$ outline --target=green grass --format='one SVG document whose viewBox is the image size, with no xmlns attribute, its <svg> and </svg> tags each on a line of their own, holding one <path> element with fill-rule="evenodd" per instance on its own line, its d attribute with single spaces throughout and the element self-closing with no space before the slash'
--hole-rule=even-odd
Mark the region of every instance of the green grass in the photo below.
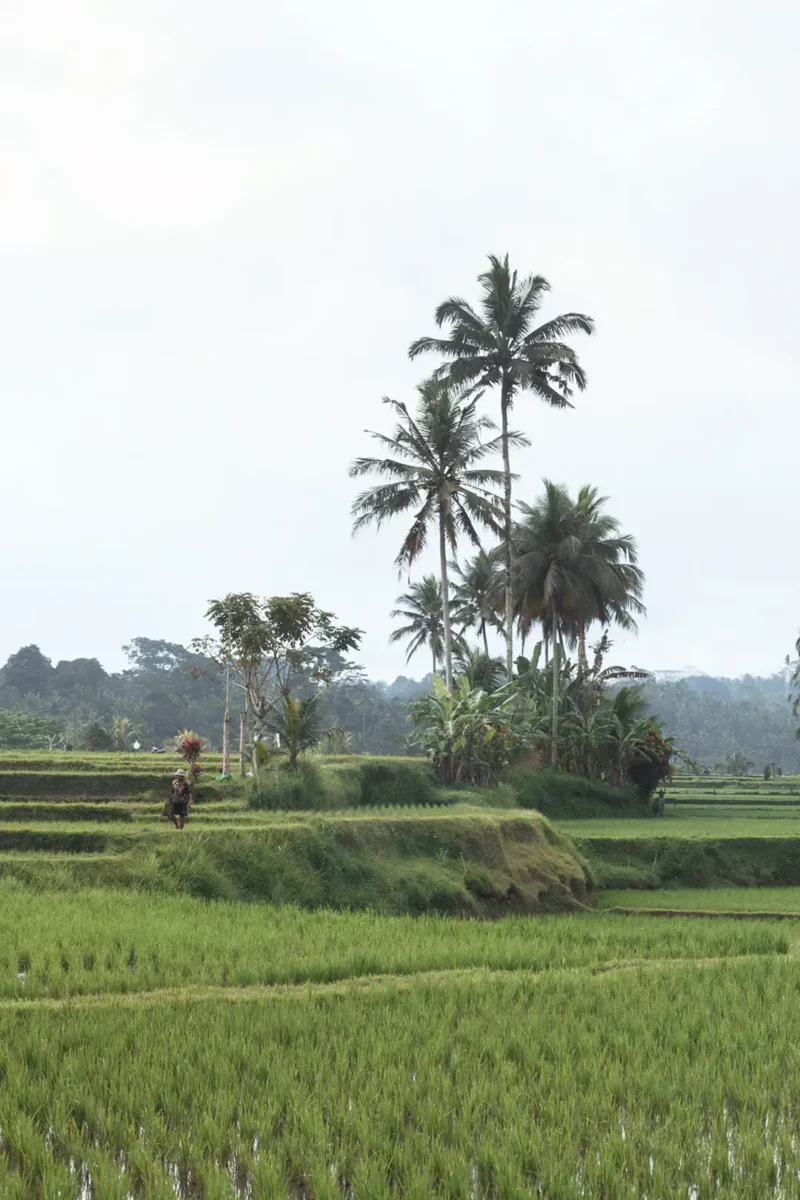
<svg viewBox="0 0 800 1200">
<path fill-rule="evenodd" d="M 722 819 L 716 816 L 707 818 L 668 814 L 663 819 L 631 820 L 608 818 L 560 820 L 556 824 L 570 836 L 653 840 L 661 838 L 702 839 L 800 837 L 800 818 L 782 817 L 743 817 L 736 815 Z"/>
<path fill-rule="evenodd" d="M 203 823 L 202 814 L 192 815 L 186 828 L 179 833 L 166 821 L 116 823 L 52 822 L 0 825 L 0 878 L 16 879 L 32 887 L 78 887 L 94 880 L 106 885 L 216 898 L 294 903 L 305 907 L 368 908 L 387 913 L 449 912 L 469 916 L 498 916 L 504 913 L 567 910 L 589 903 L 589 882 L 584 865 L 569 842 L 538 814 L 461 807 L 458 811 L 433 809 L 359 810 L 355 814 L 264 813 L 249 821 L 240 814 Z M 84 858 L 75 863 L 73 853 L 96 854 L 96 869 Z M 21 863 L 17 856 L 43 853 L 41 865 L 32 857 Z"/>
<path fill-rule="evenodd" d="M 750 887 L 746 888 L 680 889 L 674 888 L 644 891 L 622 890 L 610 890 L 598 894 L 598 905 L 601 910 L 617 906 L 653 909 L 759 912 L 800 913 L 800 887 L 787 888 L 771 887 Z"/>
</svg>

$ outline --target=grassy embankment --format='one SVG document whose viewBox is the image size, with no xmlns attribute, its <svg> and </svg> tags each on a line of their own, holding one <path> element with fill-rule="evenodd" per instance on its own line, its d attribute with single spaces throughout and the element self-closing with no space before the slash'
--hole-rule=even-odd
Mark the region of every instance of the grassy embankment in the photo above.
<svg viewBox="0 0 800 1200">
<path fill-rule="evenodd" d="M 578 908 L 589 901 L 589 879 L 571 844 L 537 813 L 510 809 L 515 797 L 500 788 L 488 794 L 436 788 L 424 760 L 333 759 L 295 779 L 286 772 L 266 771 L 256 808 L 242 783 L 216 783 L 220 761 L 206 762 L 190 821 L 180 834 L 163 817 L 163 805 L 177 760 L 167 762 L 149 757 L 40 755 L 0 756 L 0 876 L 34 886 L 72 888 L 89 883 L 230 899 L 253 899 L 311 907 L 368 908 L 387 913 L 443 912 L 479 916 Z"/>
<path fill-rule="evenodd" d="M 794 779 L 706 779 L 677 781 L 668 791 L 665 819 L 653 820 L 632 793 L 544 772 L 516 770 L 496 789 L 438 788 L 420 759 L 329 758 L 294 782 L 285 772 L 266 771 L 257 808 L 249 807 L 242 783 L 216 784 L 220 758 L 207 760 L 193 817 L 178 840 L 161 812 L 174 762 L 147 755 L 0 755 L 0 876 L 68 887 L 98 882 L 231 898 L 292 899 L 307 906 L 371 907 L 388 912 L 444 911 L 478 915 L 573 906 L 588 899 L 586 864 L 597 887 L 800 885 L 800 783 Z M 533 808 L 550 816 L 556 828 L 534 815 Z M 578 850 L 578 862 L 564 834 Z"/>
<path fill-rule="evenodd" d="M 557 822 L 559 828 L 571 838 L 589 864 L 598 889 L 619 888 L 706 887 L 800 886 L 800 779 L 788 776 L 765 782 L 759 778 L 676 779 L 667 790 L 664 819 L 618 820 L 602 816 Z"/>
</svg>

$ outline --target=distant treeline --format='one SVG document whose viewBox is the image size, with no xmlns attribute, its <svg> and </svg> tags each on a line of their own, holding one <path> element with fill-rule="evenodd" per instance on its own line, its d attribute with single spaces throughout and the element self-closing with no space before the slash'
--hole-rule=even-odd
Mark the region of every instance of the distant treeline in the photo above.
<svg viewBox="0 0 800 1200">
<path fill-rule="evenodd" d="M 220 747 L 224 709 L 224 684 L 214 663 L 179 644 L 139 637 L 124 647 L 129 666 L 119 673 L 107 673 L 96 658 L 64 659 L 54 665 L 36 645 L 27 646 L 12 654 L 0 672 L 0 749 L 35 748 L 63 743 L 86 749 L 112 748 L 115 718 L 127 718 L 126 734 L 128 745 L 136 736 L 145 750 L 159 746 L 187 727 L 199 733 L 214 747 Z M 325 697 L 325 728 L 349 731 L 348 745 L 353 751 L 386 754 L 408 753 L 410 729 L 407 704 L 430 686 L 430 678 L 418 683 L 401 676 L 391 684 L 369 681 L 360 669 L 338 656 L 332 656 L 333 683 Z M 314 687 L 300 676 L 292 681 L 293 692 L 300 695 Z M 234 690 L 232 728 L 238 729 L 239 697 Z"/>
<path fill-rule="evenodd" d="M 764 678 L 749 676 L 734 679 L 700 676 L 687 678 L 678 682 L 650 682 L 643 687 L 652 710 L 663 723 L 667 732 L 675 737 L 676 744 L 700 764 L 713 770 L 736 753 L 742 754 L 753 763 L 752 771 L 759 774 L 767 763 L 782 767 L 784 773 L 800 773 L 800 743 L 796 736 L 785 679 L 782 674 Z"/>
<path fill-rule="evenodd" d="M 214 664 L 179 644 L 139 637 L 124 647 L 129 667 L 118 673 L 107 673 L 97 659 L 83 658 L 52 663 L 35 644 L 19 649 L 0 671 L 0 748 L 36 748 L 61 741 L 87 749 L 106 730 L 110 746 L 115 717 L 125 717 L 144 749 L 159 746 L 185 728 L 194 729 L 218 749 L 224 712 L 224 684 Z M 713 769 L 735 753 L 744 754 L 758 773 L 767 762 L 781 766 L 785 773 L 800 773 L 800 742 L 796 737 L 783 674 L 770 677 L 730 679 L 699 676 L 676 682 L 650 682 L 643 687 L 650 705 L 678 746 L 699 763 Z M 410 745 L 409 703 L 430 688 L 430 675 L 419 681 L 400 676 L 391 684 L 369 680 L 360 669 L 337 655 L 331 659 L 334 681 L 325 696 L 325 728 L 347 732 L 353 752 L 387 754 L 409 753 Z M 293 681 L 293 691 L 302 694 L 314 685 L 300 677 Z M 238 696 L 233 697 L 234 728 L 238 726 Z"/>
</svg>

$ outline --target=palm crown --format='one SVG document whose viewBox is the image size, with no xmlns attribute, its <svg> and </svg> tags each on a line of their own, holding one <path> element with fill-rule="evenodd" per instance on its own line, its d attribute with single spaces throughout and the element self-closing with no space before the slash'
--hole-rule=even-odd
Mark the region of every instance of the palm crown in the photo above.
<svg viewBox="0 0 800 1200">
<path fill-rule="evenodd" d="M 571 499 L 566 488 L 545 479 L 543 495 L 535 505 L 520 505 L 521 518 L 514 527 L 514 567 L 512 583 L 514 610 L 524 630 L 537 620 L 552 640 L 554 659 L 559 636 L 580 647 L 579 672 L 586 671 L 585 628 L 593 621 L 609 622 L 613 620 L 627 628 L 635 628 L 633 613 L 645 612 L 640 598 L 645 577 L 638 566 L 635 540 L 619 533 L 619 521 L 602 511 L 606 500 L 592 487 L 581 488 L 576 502 Z M 557 702 L 558 670 L 553 670 L 553 762 L 557 755 Z"/>
<path fill-rule="evenodd" d="M 354 532 L 372 523 L 379 528 L 388 518 L 410 512 L 412 519 L 395 560 L 399 569 L 412 564 L 425 549 L 430 523 L 438 524 L 444 635 L 444 660 L 448 687 L 452 680 L 452 663 L 447 566 L 447 553 L 455 551 L 459 534 L 464 534 L 472 544 L 480 546 L 479 526 L 500 533 L 502 514 L 496 488 L 503 479 L 503 472 L 485 465 L 485 460 L 500 449 L 500 439 L 494 435 L 484 442 L 483 435 L 497 433 L 492 421 L 475 413 L 479 396 L 466 398 L 439 383 L 429 381 L 419 386 L 418 412 L 413 417 L 404 403 L 385 399 L 398 419 L 392 436 L 368 431 L 387 453 L 383 458 L 364 457 L 356 459 L 350 469 L 351 476 L 378 474 L 389 480 L 361 493 L 353 503 Z M 511 433 L 508 439 L 518 445 L 526 443 L 521 434 Z"/>
<path fill-rule="evenodd" d="M 447 336 L 418 338 L 408 350 L 412 359 L 423 353 L 436 353 L 446 361 L 436 369 L 435 377 L 460 386 L 499 387 L 501 402 L 501 444 L 504 466 L 504 535 L 506 558 L 506 579 L 511 580 L 512 539 L 511 477 L 509 457 L 508 413 L 518 392 L 530 391 L 552 406 L 568 407 L 575 389 L 584 390 L 587 381 L 574 350 L 561 339 L 577 333 L 591 334 L 595 328 L 591 317 L 570 311 L 535 327 L 534 322 L 551 287 L 541 275 L 521 277 L 511 269 L 507 257 L 489 256 L 489 268 L 477 278 L 482 292 L 477 311 L 460 297 L 452 297 L 440 304 L 435 313 L 436 325 L 449 330 Z M 511 588 L 506 588 L 507 673 L 511 677 L 513 657 L 512 602 Z"/>
<path fill-rule="evenodd" d="M 620 522 L 603 510 L 607 500 L 595 487 L 584 485 L 573 502 L 565 487 L 544 480 L 545 494 L 534 506 L 520 504 L 521 519 L 514 526 L 514 609 L 525 633 L 537 619 L 549 635 L 553 636 L 552 609 L 555 601 L 558 613 L 558 627 L 555 632 L 579 647 L 579 665 L 586 669 L 585 631 L 594 621 L 606 625 L 615 623 L 627 630 L 636 629 L 635 616 L 646 612 L 640 599 L 645 577 L 637 562 L 638 554 L 635 539 L 620 533 Z"/>
<path fill-rule="evenodd" d="M 481 550 L 462 564 L 452 563 L 451 567 L 456 578 L 453 591 L 454 621 L 464 630 L 469 627 L 474 627 L 483 641 L 485 654 L 489 654 L 487 631 L 488 626 L 502 632 L 502 623 L 497 617 L 495 600 L 499 582 L 499 546 L 488 552 Z"/>
<path fill-rule="evenodd" d="M 392 643 L 409 640 L 406 658 L 407 663 L 421 647 L 427 646 L 432 654 L 433 674 L 444 653 L 444 634 L 442 614 L 442 593 L 440 581 L 434 575 L 425 575 L 421 580 L 410 585 L 408 592 L 398 597 L 396 602 L 399 607 L 391 611 L 391 618 L 402 618 L 407 623 L 392 632 L 389 639 Z"/>
</svg>

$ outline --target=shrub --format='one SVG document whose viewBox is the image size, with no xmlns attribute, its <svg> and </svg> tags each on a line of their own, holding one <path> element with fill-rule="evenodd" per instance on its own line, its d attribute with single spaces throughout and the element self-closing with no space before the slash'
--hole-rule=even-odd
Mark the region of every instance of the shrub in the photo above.
<svg viewBox="0 0 800 1200">
<path fill-rule="evenodd" d="M 360 804 L 365 806 L 392 805 L 414 806 L 435 804 L 437 799 L 427 764 L 417 767 L 398 763 L 364 762 L 359 765 L 360 787 Z"/>
<path fill-rule="evenodd" d="M 247 794 L 247 806 L 254 809 L 267 809 L 314 810 L 328 807 L 326 794 L 321 773 L 315 763 L 300 762 L 294 767 L 283 766 L 275 770 L 267 768 L 262 771 L 258 780 L 249 784 Z"/>
<path fill-rule="evenodd" d="M 623 788 L 563 772 L 552 768 L 534 768 L 518 767 L 510 770 L 506 776 L 507 783 L 515 792 L 518 805 L 523 808 L 536 809 L 550 817 L 628 815 L 645 815 L 646 812 L 632 788 Z"/>
<path fill-rule="evenodd" d="M 471 783 L 480 786 L 496 785 L 500 773 L 522 746 L 530 742 L 532 729 L 532 709 L 530 700 L 514 685 L 508 685 L 491 694 L 478 688 L 472 689 L 467 678 L 461 679 L 451 695 L 440 678 L 434 677 L 432 693 L 422 697 L 412 710 L 412 717 L 419 731 L 418 739 L 428 753 L 438 776 L 446 783 Z"/>
<path fill-rule="evenodd" d="M 46 749 L 58 735 L 63 733 L 63 721 L 59 718 L 50 717 L 8 710 L 0 710 L 0 749 Z"/>
<path fill-rule="evenodd" d="M 92 751 L 109 751 L 115 748 L 114 740 L 110 732 L 98 723 L 94 722 L 88 725 L 83 729 L 80 739 L 80 748 Z"/>
<path fill-rule="evenodd" d="M 654 723 L 649 729 L 646 736 L 639 745 L 635 754 L 628 762 L 625 769 L 628 777 L 637 788 L 642 799 L 646 800 L 660 783 L 669 778 L 671 773 L 671 760 L 675 752 L 672 739 L 665 739 Z"/>
</svg>

